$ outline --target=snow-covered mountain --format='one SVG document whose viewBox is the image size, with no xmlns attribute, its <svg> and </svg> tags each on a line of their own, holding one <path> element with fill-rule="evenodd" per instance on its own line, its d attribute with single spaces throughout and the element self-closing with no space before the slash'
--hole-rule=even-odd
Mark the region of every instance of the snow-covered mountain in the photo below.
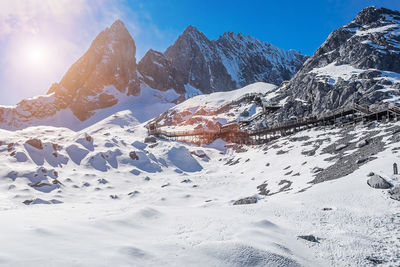
<svg viewBox="0 0 400 267">
<path fill-rule="evenodd" d="M 151 50 L 145 55 L 138 65 L 144 81 L 160 90 L 174 88 L 180 93 L 184 93 L 188 96 L 199 94 L 233 90 L 260 81 L 280 85 L 282 81 L 291 79 L 307 58 L 295 50 L 284 50 L 250 36 L 230 32 L 225 33 L 216 40 L 210 40 L 195 27 L 189 26 L 167 50 L 163 53 Z"/>
<path fill-rule="evenodd" d="M 75 63 L 69 69 L 60 82 L 52 85 L 47 95 L 24 100 L 12 107 L 5 106 L 0 108 L 0 128 L 14 130 L 36 125 L 47 125 L 65 127 L 76 130 L 82 129 L 119 111 L 128 109 L 133 111 L 139 121 L 145 121 L 173 106 L 172 102 L 180 96 L 173 89 L 160 92 L 139 81 L 136 62 L 136 49 L 134 41 L 125 27 L 122 21 L 118 20 L 97 36 L 85 54 Z"/>
<path fill-rule="evenodd" d="M 137 66 L 136 61 L 136 50 L 135 43 L 121 20 L 117 20 L 97 36 L 85 54 L 75 63 L 70 68 L 59 83 L 54 83 L 46 95 L 24 100 L 14 106 L 0 106 L 0 128 L 14 130 L 36 125 L 46 125 L 66 127 L 76 130 L 86 127 L 118 111 L 128 109 L 134 111 L 138 120 L 142 122 L 156 116 L 172 106 L 188 97 L 204 92 L 232 90 L 258 80 L 273 80 L 277 83 L 290 78 L 306 58 L 297 52 L 282 50 L 248 36 L 237 35 L 232 33 L 226 34 L 216 41 L 210 41 L 193 27 L 189 27 L 164 54 L 150 50 Z M 205 68 L 210 75 L 205 75 Z M 190 70 L 190 82 L 188 74 Z"/>
<path fill-rule="evenodd" d="M 400 175 L 394 173 L 394 163 L 399 164 L 400 121 L 375 121 L 368 123 L 306 127 L 290 135 L 281 135 L 265 144 L 251 145 L 229 143 L 219 138 L 203 146 L 148 135 L 148 120 L 154 118 L 158 126 L 176 131 L 188 129 L 219 127 L 232 121 L 249 120 L 263 114 L 264 103 L 280 102 L 285 105 L 277 114 L 303 114 L 328 110 L 347 103 L 360 94 L 359 102 L 397 101 L 399 67 L 397 63 L 400 13 L 386 9 L 366 8 L 350 23 L 334 32 L 286 86 L 257 82 L 236 90 L 199 95 L 175 105 L 182 95 L 198 93 L 202 72 L 196 69 L 196 83 L 189 83 L 179 66 L 186 61 L 173 62 L 166 54 L 175 55 L 174 49 L 164 53 L 150 51 L 136 67 L 135 45 L 122 23 L 118 21 L 99 35 L 87 52 L 46 95 L 23 101 L 14 107 L 1 107 L 0 120 L 0 130 L 0 265 L 11 266 L 307 266 L 400 266 Z M 201 53 L 193 60 L 201 66 L 203 58 Z M 265 124 L 270 118 L 260 117 Z M 42 125 L 65 126 L 69 129 Z"/>
<path fill-rule="evenodd" d="M 305 63 L 289 84 L 278 89 L 279 96 L 276 101 L 284 100 L 286 103 L 280 114 L 283 118 L 293 115 L 307 115 L 312 113 L 317 114 L 340 107 L 353 102 L 370 105 L 379 102 L 400 102 L 400 12 L 383 8 L 369 7 L 362 10 L 350 23 L 332 32 L 327 39 Z"/>
</svg>

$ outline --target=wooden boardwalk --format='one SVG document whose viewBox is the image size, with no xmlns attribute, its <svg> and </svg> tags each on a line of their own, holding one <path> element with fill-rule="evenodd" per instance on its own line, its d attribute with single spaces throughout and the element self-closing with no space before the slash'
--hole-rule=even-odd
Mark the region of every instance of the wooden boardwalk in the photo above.
<svg viewBox="0 0 400 267">
<path fill-rule="evenodd" d="M 375 105 L 375 107 L 363 106 L 353 104 L 323 114 L 319 116 L 306 117 L 294 120 L 289 120 L 277 123 L 251 130 L 240 129 L 238 124 L 223 125 L 220 129 L 215 130 L 203 129 L 196 129 L 184 131 L 171 131 L 164 130 L 154 125 L 149 128 L 149 135 L 153 135 L 161 138 L 184 141 L 199 144 L 206 144 L 220 138 L 228 142 L 243 144 L 256 144 L 265 143 L 278 138 L 284 136 L 306 129 L 318 126 L 335 125 L 339 126 L 344 124 L 377 121 L 400 120 L 400 109 L 398 106 L 385 104 Z"/>
</svg>

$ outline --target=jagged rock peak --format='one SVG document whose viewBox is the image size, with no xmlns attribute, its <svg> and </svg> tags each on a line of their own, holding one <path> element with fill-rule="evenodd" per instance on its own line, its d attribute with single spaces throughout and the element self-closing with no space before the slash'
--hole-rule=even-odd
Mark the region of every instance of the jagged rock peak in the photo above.
<svg viewBox="0 0 400 267">
<path fill-rule="evenodd" d="M 125 24 L 119 19 L 118 19 L 108 28 L 115 30 L 126 30 Z"/>
<path fill-rule="evenodd" d="M 122 21 L 121 20 L 117 20 L 109 27 L 108 27 L 100 33 L 98 35 L 92 43 L 92 47 L 94 44 L 101 43 L 102 45 L 106 45 L 111 48 L 110 44 L 111 45 L 112 45 L 116 43 L 124 42 L 126 47 L 127 46 L 133 47 L 133 50 L 129 52 L 133 52 L 133 55 L 129 55 L 135 57 L 136 49 L 135 43 L 129 32 Z"/>
<path fill-rule="evenodd" d="M 131 95 L 137 95 L 140 91 L 140 82 L 137 76 L 136 53 L 135 43 L 124 24 L 121 20 L 117 20 L 111 25 L 100 32 L 92 42 L 89 48 L 68 70 L 59 83 L 54 83 L 48 91 L 48 95 L 25 100 L 21 101 L 16 107 L 0 107 L 0 126 L 13 129 L 29 126 L 31 120 L 38 122 L 42 120 L 46 121 L 50 118 L 57 116 L 58 122 L 61 110 L 70 110 L 79 121 L 84 121 L 91 117 L 99 110 L 107 108 L 117 104 L 122 100 L 127 98 Z M 70 115 L 66 115 L 67 121 L 76 120 Z"/>
<path fill-rule="evenodd" d="M 200 31 L 195 27 L 191 25 L 190 24 L 178 38 L 176 41 L 177 42 L 184 40 L 192 40 L 196 42 L 210 42 L 210 41 L 203 32 Z"/>
<path fill-rule="evenodd" d="M 398 33 L 400 29 L 400 12 L 383 8 L 369 7 L 360 11 L 358 15 L 349 23 L 333 31 L 323 43 L 296 74 L 287 86 L 282 88 L 282 93 L 276 101 L 285 99 L 286 103 L 280 113 L 283 117 L 289 117 L 293 115 L 302 116 L 312 114 L 319 114 L 354 103 L 365 105 L 371 105 L 382 102 L 388 103 L 397 101 L 400 97 L 400 37 Z"/>
<path fill-rule="evenodd" d="M 180 93 L 188 91 L 207 93 L 233 90 L 258 81 L 264 81 L 280 85 L 282 81 L 290 79 L 296 72 L 307 58 L 297 51 L 280 49 L 266 42 L 261 41 L 251 36 L 240 33 L 226 32 L 217 39 L 211 40 L 194 26 L 190 25 L 184 31 L 170 47 L 163 53 L 156 52 L 152 50 L 145 55 L 139 64 L 139 71 L 142 75 L 144 82 L 160 90 L 165 90 L 173 88 Z M 165 82 L 167 77 L 172 77 L 175 83 Z"/>
<path fill-rule="evenodd" d="M 365 25 L 385 18 L 383 15 L 391 15 L 400 16 L 400 12 L 398 11 L 392 10 L 385 8 L 378 8 L 374 6 L 370 6 L 361 10 L 353 21 L 356 23 Z"/>
<path fill-rule="evenodd" d="M 183 33 L 183 35 L 187 34 L 196 33 L 201 33 L 195 26 L 191 25 L 190 25 L 188 26 L 187 26 Z"/>
<path fill-rule="evenodd" d="M 80 59 L 71 66 L 60 82 L 61 86 L 59 90 L 55 90 L 56 95 L 65 94 L 65 88 L 69 95 L 67 100 L 73 112 L 79 119 L 84 120 L 91 116 L 94 110 L 99 109 L 113 105 L 118 102 L 116 98 L 105 91 L 106 86 L 113 86 L 122 93 L 130 94 L 136 94 L 140 91 L 138 80 L 136 73 L 136 48 L 135 43 L 125 26 L 121 20 L 117 20 L 112 25 L 101 32 L 92 43 L 90 47 Z"/>
</svg>

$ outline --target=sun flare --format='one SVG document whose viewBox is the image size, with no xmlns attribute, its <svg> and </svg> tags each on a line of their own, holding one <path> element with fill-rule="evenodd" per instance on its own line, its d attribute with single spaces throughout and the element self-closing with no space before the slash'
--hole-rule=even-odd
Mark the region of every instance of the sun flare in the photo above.
<svg viewBox="0 0 400 267">
<path fill-rule="evenodd" d="M 30 64 L 37 65 L 41 65 L 45 59 L 46 55 L 44 48 L 40 46 L 37 45 L 35 46 L 28 47 L 26 52 L 27 58 Z"/>
</svg>

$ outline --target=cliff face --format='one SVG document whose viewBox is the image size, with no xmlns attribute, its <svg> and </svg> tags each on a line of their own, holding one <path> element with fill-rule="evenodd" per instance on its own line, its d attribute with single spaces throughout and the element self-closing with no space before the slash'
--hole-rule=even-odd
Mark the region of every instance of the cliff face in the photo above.
<svg viewBox="0 0 400 267">
<path fill-rule="evenodd" d="M 118 103 L 118 99 L 115 95 L 137 95 L 140 91 L 140 84 L 137 75 L 137 70 L 135 54 L 136 50 L 135 43 L 122 22 L 118 20 L 98 35 L 84 55 L 74 64 L 70 68 L 59 83 L 54 83 L 46 95 L 24 100 L 13 107 L 0 107 L 0 122 L 4 128 L 19 128 L 29 126 L 30 122 L 44 120 L 56 115 L 60 110 L 69 110 L 77 118 L 82 121 L 86 120 L 92 116 L 94 111 L 112 106 Z"/>
<path fill-rule="evenodd" d="M 327 39 L 305 63 L 287 86 L 279 89 L 280 95 L 275 101 L 286 99 L 286 103 L 280 117 L 287 117 L 293 115 L 316 114 L 355 102 L 362 104 L 373 104 L 379 102 L 395 102 L 400 100 L 400 12 L 382 8 L 369 7 L 364 9 L 348 24 L 332 32 Z"/>
<path fill-rule="evenodd" d="M 219 91 L 229 91 L 260 80 L 279 84 L 293 75 L 301 65 L 306 58 L 299 53 L 291 50 L 287 51 L 275 47 L 269 44 L 241 34 L 226 33 L 217 40 L 210 40 L 203 34 L 190 25 L 176 41 L 164 54 L 150 49 L 137 66 L 135 56 L 136 50 L 135 43 L 122 22 L 117 20 L 111 26 L 100 33 L 83 56 L 72 65 L 59 83 L 54 83 L 46 95 L 24 100 L 13 107 L 0 107 L 0 127 L 8 129 L 18 129 L 34 125 L 51 124 L 55 121 L 57 126 L 64 126 L 63 120 L 78 120 L 82 122 L 86 121 L 99 111 L 116 105 L 132 96 L 145 95 L 140 98 L 155 98 L 148 103 L 171 101 L 170 103 L 183 100 L 194 95 Z M 137 99 L 130 104 L 137 105 L 141 100 Z M 146 88 L 147 92 L 142 92 L 142 88 Z M 177 96 L 171 90 L 177 92 Z"/>
<path fill-rule="evenodd" d="M 265 42 L 260 41 L 250 36 L 243 36 L 242 34 L 226 33 L 216 40 L 210 40 L 194 27 L 190 25 L 164 53 L 149 51 L 139 63 L 139 71 L 144 74 L 143 81 L 157 84 L 159 90 L 174 88 L 181 93 L 196 89 L 198 93 L 208 93 L 222 91 L 228 91 L 239 88 L 258 81 L 263 81 L 279 85 L 283 81 L 291 78 L 301 66 L 307 57 L 294 50 L 283 50 Z M 162 82 L 169 76 L 175 84 Z"/>
<path fill-rule="evenodd" d="M 75 63 L 71 67 L 62 79 L 58 87 L 48 92 L 54 91 L 56 97 L 61 96 L 65 97 L 72 111 L 80 120 L 84 120 L 91 116 L 91 111 L 111 106 L 119 102 L 113 95 L 104 90 L 105 87 L 112 85 L 120 92 L 127 95 L 137 95 L 140 90 L 136 67 L 136 49 L 134 41 L 122 22 L 118 20 L 109 28 L 100 33 L 92 43 L 88 51 Z"/>
</svg>

